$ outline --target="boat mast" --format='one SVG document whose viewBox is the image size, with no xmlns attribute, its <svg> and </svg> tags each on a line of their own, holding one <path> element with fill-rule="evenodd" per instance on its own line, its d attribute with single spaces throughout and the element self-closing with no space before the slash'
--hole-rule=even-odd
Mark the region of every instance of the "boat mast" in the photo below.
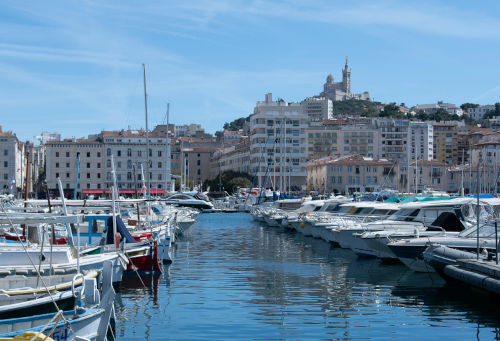
<svg viewBox="0 0 500 341">
<path fill-rule="evenodd" d="M 143 72 L 144 90 L 145 112 L 145 125 L 146 133 L 145 131 L 146 141 L 147 150 L 146 153 L 146 165 L 147 187 L 147 192 L 149 198 L 150 196 L 150 169 L 149 150 L 150 152 L 149 143 L 148 122 L 147 98 L 146 77 L 146 73 L 145 64 L 143 64 Z"/>
<path fill-rule="evenodd" d="M 169 103 L 167 103 L 167 121 L 166 142 L 166 185 L 165 192 L 167 191 L 171 191 L 171 148 L 169 134 Z"/>
<path fill-rule="evenodd" d="M 461 178 L 461 189 L 460 196 L 464 197 L 464 164 L 464 149 L 462 149 L 462 161 Z"/>
</svg>

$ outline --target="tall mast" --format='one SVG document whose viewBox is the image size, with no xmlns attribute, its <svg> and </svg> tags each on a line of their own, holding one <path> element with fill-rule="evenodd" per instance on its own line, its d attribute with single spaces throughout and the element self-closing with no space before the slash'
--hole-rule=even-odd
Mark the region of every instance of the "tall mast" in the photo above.
<svg viewBox="0 0 500 341">
<path fill-rule="evenodd" d="M 145 125 L 146 133 L 145 131 L 146 139 L 146 144 L 147 148 L 146 155 L 146 169 L 147 185 L 147 189 L 148 197 L 150 197 L 150 170 L 149 149 L 150 151 L 149 144 L 148 121 L 147 99 L 146 77 L 146 73 L 145 64 L 143 64 L 143 71 L 144 89 L 145 111 Z"/>
<path fill-rule="evenodd" d="M 170 191 L 171 191 L 171 148 L 169 134 L 169 103 L 167 103 L 167 122 L 166 143 L 166 183 L 165 192 Z"/>
<path fill-rule="evenodd" d="M 464 196 L 464 163 L 464 149 L 462 149 L 462 161 L 461 178 L 461 187 L 460 196 Z"/>
</svg>

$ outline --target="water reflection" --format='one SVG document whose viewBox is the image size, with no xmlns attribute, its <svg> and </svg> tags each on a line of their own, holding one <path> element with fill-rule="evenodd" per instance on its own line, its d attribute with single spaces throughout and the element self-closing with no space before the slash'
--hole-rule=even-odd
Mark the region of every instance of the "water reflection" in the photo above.
<svg viewBox="0 0 500 341">
<path fill-rule="evenodd" d="M 336 248 L 321 240 L 274 228 L 259 226 L 246 214 L 208 214 L 199 216 L 199 221 L 191 227 L 173 251 L 174 262 L 160 277 L 143 279 L 144 285 L 136 277 L 125 280 L 116 301 L 119 339 L 240 339 L 345 339 L 402 339 L 475 338 L 479 329 L 479 339 L 490 339 L 495 336 L 499 319 L 494 309 L 477 299 L 463 300 L 464 293 L 454 292 L 436 275 L 414 274 L 401 265 L 385 265 L 374 259 L 358 259 L 351 251 Z"/>
</svg>

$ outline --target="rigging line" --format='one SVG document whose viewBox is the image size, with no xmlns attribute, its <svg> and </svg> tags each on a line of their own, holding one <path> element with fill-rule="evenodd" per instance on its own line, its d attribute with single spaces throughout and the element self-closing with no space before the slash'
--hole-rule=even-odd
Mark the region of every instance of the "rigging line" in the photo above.
<svg viewBox="0 0 500 341">
<path fill-rule="evenodd" d="M 60 310 L 53 296 L 37 268 L 30 256 L 27 250 L 25 245 L 22 242 L 20 243 L 29 260 L 29 261 L 35 270 L 37 274 L 37 275 L 42 283 L 57 311 L 59 311 Z M 8 220 L 10 225 L 16 234 L 18 238 L 18 240 L 21 240 L 19 234 L 15 228 L 14 225 L 11 220 L 9 214 L 5 209 L 3 202 L 1 202 L 0 205 Z M 71 328 L 71 326 L 64 316 L 63 314 L 63 318 L 66 324 L 69 324 Z"/>
</svg>

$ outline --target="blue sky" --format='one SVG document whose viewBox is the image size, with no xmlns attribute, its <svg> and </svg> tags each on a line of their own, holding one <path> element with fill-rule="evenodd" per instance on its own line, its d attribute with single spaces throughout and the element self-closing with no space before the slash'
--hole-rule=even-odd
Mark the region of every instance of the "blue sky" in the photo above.
<svg viewBox="0 0 500 341">
<path fill-rule="evenodd" d="M 171 121 L 176 124 L 199 123 L 212 133 L 221 128 L 224 122 L 252 113 L 255 102 L 269 92 L 288 101 L 297 101 L 319 93 L 327 75 L 332 73 L 336 81 L 340 80 L 345 57 L 349 55 L 353 92 L 369 91 L 375 101 L 404 103 L 408 105 L 431 103 L 441 100 L 458 104 L 469 102 L 486 104 L 500 101 L 500 1 L 369 1 L 359 0 L 339 1 L 319 0 L 297 1 L 96 1 L 27 1 L 5 0 L 0 3 L 0 123 L 4 130 L 13 130 L 22 140 L 31 140 L 43 131 L 58 132 L 65 137 L 80 137 L 101 131 L 145 127 L 142 62 L 146 64 L 150 128 L 164 121 L 166 102 L 170 102 Z"/>
</svg>

